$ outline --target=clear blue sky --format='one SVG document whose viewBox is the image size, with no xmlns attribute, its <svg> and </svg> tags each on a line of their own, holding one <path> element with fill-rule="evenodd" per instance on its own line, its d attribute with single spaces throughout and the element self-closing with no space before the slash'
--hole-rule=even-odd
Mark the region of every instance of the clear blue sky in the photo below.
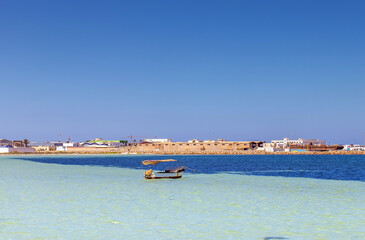
<svg viewBox="0 0 365 240">
<path fill-rule="evenodd" d="M 0 5 L 0 71 L 1 107 L 0 138 L 40 140 L 58 140 L 58 132 L 62 133 L 64 141 L 69 136 L 74 140 L 83 140 L 101 137 L 108 139 L 122 139 L 131 134 L 142 136 L 168 138 L 176 140 L 225 138 L 229 140 L 266 140 L 297 137 L 325 139 L 331 143 L 365 143 L 365 1 L 294 1 L 290 0 L 244 1 L 60 1 L 23 1 L 1 0 Z"/>
</svg>

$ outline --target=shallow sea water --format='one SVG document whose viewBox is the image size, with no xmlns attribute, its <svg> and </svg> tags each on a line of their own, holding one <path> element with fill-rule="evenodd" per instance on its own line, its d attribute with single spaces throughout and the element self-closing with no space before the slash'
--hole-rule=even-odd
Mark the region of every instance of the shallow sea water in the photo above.
<svg viewBox="0 0 365 240">
<path fill-rule="evenodd" d="M 365 239 L 365 181 L 353 181 L 331 180 L 295 177 L 257 176 L 230 173 L 194 174 L 188 173 L 180 180 L 144 180 L 142 169 L 79 165 L 68 165 L 44 163 L 0 156 L 0 239 L 225 239 Z"/>
</svg>

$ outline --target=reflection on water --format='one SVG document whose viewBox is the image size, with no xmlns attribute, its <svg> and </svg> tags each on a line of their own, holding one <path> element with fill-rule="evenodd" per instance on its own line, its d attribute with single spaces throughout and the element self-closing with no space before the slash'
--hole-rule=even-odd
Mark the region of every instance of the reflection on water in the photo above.
<svg viewBox="0 0 365 240">
<path fill-rule="evenodd" d="M 0 239 L 174 239 L 344 239 L 365 239 L 365 232 L 363 226 L 365 219 L 365 183 L 360 181 L 340 181 L 303 178 L 288 178 L 264 176 L 249 176 L 223 173 L 219 174 L 187 174 L 180 180 L 144 180 L 142 169 L 89 166 L 76 166 L 40 163 L 1 157 L 0 162 Z"/>
</svg>

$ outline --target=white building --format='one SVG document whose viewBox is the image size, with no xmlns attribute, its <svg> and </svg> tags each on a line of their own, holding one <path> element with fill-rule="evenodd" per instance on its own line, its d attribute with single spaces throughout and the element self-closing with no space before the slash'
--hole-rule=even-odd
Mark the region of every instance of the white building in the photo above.
<svg viewBox="0 0 365 240">
<path fill-rule="evenodd" d="M 288 138 L 284 138 L 283 140 L 273 140 L 270 142 L 274 144 L 278 147 L 285 147 L 289 146 L 293 144 L 294 145 L 304 146 L 312 144 L 313 145 L 318 146 L 322 145 L 326 145 L 326 141 L 325 140 L 309 139 L 304 139 L 300 138 L 297 140 L 292 140 Z"/>
<path fill-rule="evenodd" d="M 56 146 L 56 151 L 67 151 L 67 147 L 61 146 Z"/>
<path fill-rule="evenodd" d="M 88 142 L 84 143 L 80 146 L 85 147 L 109 147 L 109 145 L 105 143 L 99 142 Z"/>
<path fill-rule="evenodd" d="M 357 144 L 353 145 L 355 144 L 351 144 L 349 145 L 344 145 L 344 146 L 343 150 L 348 151 L 365 151 L 365 146 L 355 145 Z"/>
<path fill-rule="evenodd" d="M 104 140 L 101 138 L 97 138 L 94 140 L 85 142 L 79 146 L 86 147 L 113 147 L 118 148 L 122 147 L 127 146 L 128 142 L 127 140 Z"/>
<path fill-rule="evenodd" d="M 9 153 L 10 151 L 10 147 L 0 147 L 0 153 Z"/>
<path fill-rule="evenodd" d="M 259 151 L 274 152 L 278 151 L 280 149 L 277 149 L 275 144 L 273 143 L 263 143 L 263 146 L 261 147 L 259 147 L 255 150 Z"/>
<path fill-rule="evenodd" d="M 170 139 L 159 139 L 155 138 L 157 139 L 147 139 L 143 140 L 146 142 L 153 143 L 163 143 L 172 142 L 172 140 Z"/>
<path fill-rule="evenodd" d="M 79 147 L 80 145 L 80 143 L 76 142 L 67 142 L 69 143 L 65 142 L 67 143 L 63 143 L 63 147 Z"/>
<path fill-rule="evenodd" d="M 67 151 L 68 147 L 79 147 L 80 145 L 80 143 L 76 142 L 65 142 L 63 143 L 54 143 L 55 148 L 56 146 L 56 151 Z"/>
</svg>

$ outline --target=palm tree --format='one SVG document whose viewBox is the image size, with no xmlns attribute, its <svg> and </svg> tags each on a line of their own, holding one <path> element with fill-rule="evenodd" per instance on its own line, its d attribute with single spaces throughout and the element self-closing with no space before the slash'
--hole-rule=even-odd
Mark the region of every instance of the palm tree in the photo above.
<svg viewBox="0 0 365 240">
<path fill-rule="evenodd" d="M 29 144 L 29 140 L 28 139 L 24 139 L 23 142 L 26 148 L 27 147 L 29 147 L 27 145 Z"/>
</svg>

